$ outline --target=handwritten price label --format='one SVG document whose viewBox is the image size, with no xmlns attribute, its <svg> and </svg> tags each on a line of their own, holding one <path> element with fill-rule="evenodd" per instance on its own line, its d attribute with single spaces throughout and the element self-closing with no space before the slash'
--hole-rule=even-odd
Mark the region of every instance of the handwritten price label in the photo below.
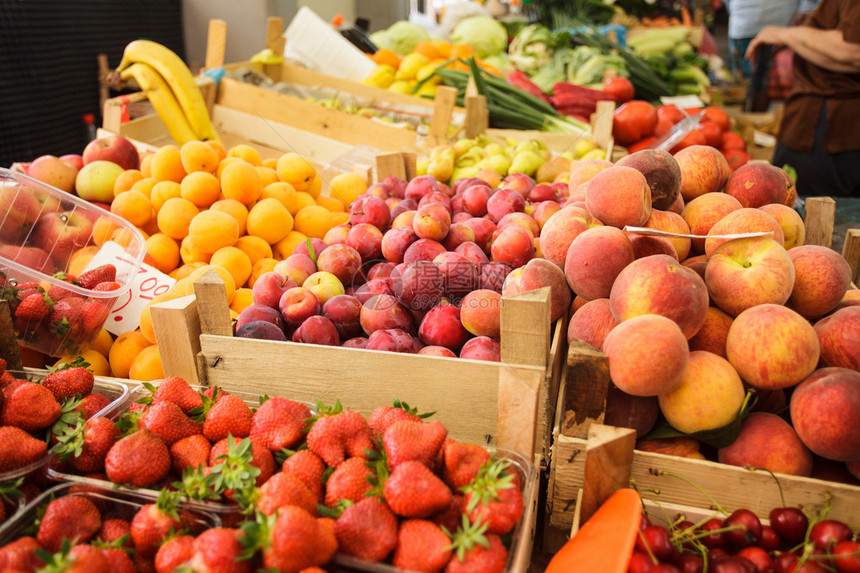
<svg viewBox="0 0 860 573">
<path fill-rule="evenodd" d="M 135 330 L 138 326 L 141 313 L 146 305 L 156 296 L 168 292 L 176 280 L 143 262 L 137 272 L 131 280 L 131 288 L 116 300 L 103 328 L 116 335 Z M 84 270 L 89 270 L 108 263 L 113 264 L 117 269 L 117 276 L 126 275 L 133 271 L 134 261 L 128 256 L 123 247 L 116 243 L 106 242 Z"/>
</svg>

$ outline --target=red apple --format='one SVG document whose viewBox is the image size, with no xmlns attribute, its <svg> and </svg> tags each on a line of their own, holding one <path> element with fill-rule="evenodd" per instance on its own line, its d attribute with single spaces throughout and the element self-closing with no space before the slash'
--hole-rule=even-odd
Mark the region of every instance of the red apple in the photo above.
<svg viewBox="0 0 860 573">
<path fill-rule="evenodd" d="M 38 221 L 34 230 L 32 241 L 36 246 L 49 253 L 53 261 L 63 268 L 74 252 L 88 244 L 94 227 L 93 219 L 78 211 L 66 211 L 43 215 Z"/>
<path fill-rule="evenodd" d="M 78 154 L 64 154 L 58 158 L 79 170 L 83 167 L 83 159 L 82 155 Z"/>
<path fill-rule="evenodd" d="M 74 192 L 75 186 L 75 180 L 79 170 L 70 164 L 53 155 L 43 155 L 36 158 L 31 164 L 28 170 L 28 175 L 51 186 L 66 192 L 70 193 Z"/>
<path fill-rule="evenodd" d="M 111 135 L 99 138 L 90 142 L 85 148 L 82 154 L 83 164 L 86 165 L 94 161 L 101 160 L 111 161 L 121 166 L 126 170 L 139 168 L 140 160 L 139 153 L 133 144 L 126 138 L 120 135 Z"/>
</svg>

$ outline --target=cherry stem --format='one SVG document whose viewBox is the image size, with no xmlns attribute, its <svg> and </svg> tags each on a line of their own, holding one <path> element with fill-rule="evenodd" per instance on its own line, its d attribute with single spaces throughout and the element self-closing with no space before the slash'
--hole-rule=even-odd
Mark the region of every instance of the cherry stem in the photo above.
<svg viewBox="0 0 860 573">
<path fill-rule="evenodd" d="M 642 539 L 645 549 L 653 564 L 656 565 L 660 562 L 655 556 L 650 548 L 650 547 L 645 539 L 641 529 L 637 531 L 639 538 Z"/>
<path fill-rule="evenodd" d="M 664 470 L 657 470 L 657 475 L 663 475 L 676 478 L 686 483 L 698 491 L 710 501 L 717 511 L 724 514 L 730 513 L 724 509 L 713 497 L 697 485 L 688 479 L 673 473 L 662 471 Z"/>
<path fill-rule="evenodd" d="M 768 473 L 773 478 L 777 485 L 781 501 L 783 507 L 786 507 L 786 504 L 783 490 L 781 486 L 781 483 L 774 473 L 770 470 L 766 468 L 755 466 L 745 465 L 744 468 L 750 471 L 764 471 Z"/>
</svg>

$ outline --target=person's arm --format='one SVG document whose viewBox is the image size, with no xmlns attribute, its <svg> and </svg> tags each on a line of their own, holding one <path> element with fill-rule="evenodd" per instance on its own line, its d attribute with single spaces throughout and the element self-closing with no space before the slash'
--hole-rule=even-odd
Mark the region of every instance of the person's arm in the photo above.
<svg viewBox="0 0 860 573">
<path fill-rule="evenodd" d="M 750 42 L 746 54 L 747 59 L 754 61 L 759 47 L 763 44 L 770 44 L 778 46 L 787 46 L 800 56 L 812 63 L 823 68 L 837 72 L 852 73 L 860 72 L 860 44 L 846 42 L 840 30 L 823 30 L 804 26 L 790 27 L 767 26 Z"/>
</svg>

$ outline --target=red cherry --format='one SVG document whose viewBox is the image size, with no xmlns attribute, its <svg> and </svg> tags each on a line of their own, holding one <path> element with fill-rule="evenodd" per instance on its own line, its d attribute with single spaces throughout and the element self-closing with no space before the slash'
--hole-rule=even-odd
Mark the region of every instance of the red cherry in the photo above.
<svg viewBox="0 0 860 573">
<path fill-rule="evenodd" d="M 679 555 L 675 560 L 674 563 L 683 573 L 702 573 L 704 565 L 703 558 L 699 555 L 687 553 Z"/>
<path fill-rule="evenodd" d="M 642 513 L 640 517 L 639 529 L 640 531 L 645 529 L 653 524 L 647 514 L 643 513 Z"/>
<path fill-rule="evenodd" d="M 776 554 L 773 560 L 773 567 L 774 573 L 793 573 L 794 570 L 798 561 L 798 556 L 790 552 L 783 552 Z"/>
<path fill-rule="evenodd" d="M 645 553 L 634 551 L 628 566 L 628 573 L 650 573 L 655 564 L 650 556 Z"/>
<path fill-rule="evenodd" d="M 756 573 L 765 573 L 772 570 L 773 564 L 772 560 L 767 551 L 761 547 L 757 546 L 750 546 L 739 551 L 737 555 L 748 559 L 755 567 Z"/>
<path fill-rule="evenodd" d="M 810 531 L 809 537 L 810 541 L 820 548 L 829 550 L 839 543 L 851 539 L 852 535 L 852 530 L 845 524 L 839 521 L 826 519 L 815 524 Z"/>
<path fill-rule="evenodd" d="M 712 563 L 713 567 L 709 567 L 709 571 L 716 573 L 756 573 L 755 567 L 752 563 L 742 557 L 732 556 L 720 557 Z"/>
<path fill-rule="evenodd" d="M 700 539 L 704 546 L 710 549 L 721 549 L 726 547 L 726 540 L 723 532 L 706 535 Z M 723 527 L 723 522 L 718 518 L 712 518 L 704 523 L 701 527 L 702 532 L 714 531 Z"/>
<path fill-rule="evenodd" d="M 802 542 L 805 538 L 809 524 L 807 516 L 798 508 L 794 507 L 779 507 L 772 509 L 769 515 L 770 525 L 779 536 L 783 540 L 792 545 Z"/>
<path fill-rule="evenodd" d="M 670 559 L 674 553 L 675 549 L 671 542 L 671 537 L 669 532 L 664 526 L 653 525 L 641 531 L 636 541 L 636 549 L 641 552 L 646 553 L 650 550 L 651 554 L 660 561 L 664 561 Z"/>
<path fill-rule="evenodd" d="M 757 544 L 761 538 L 761 523 L 757 515 L 748 509 L 738 509 L 723 521 L 723 527 L 728 527 L 741 526 L 741 529 L 726 531 L 724 535 L 729 544 L 737 548 L 741 548 Z"/>
<path fill-rule="evenodd" d="M 774 529 L 774 528 L 768 525 L 762 525 L 762 534 L 759 542 L 759 546 L 766 551 L 771 552 L 779 548 L 782 541 Z"/>
<path fill-rule="evenodd" d="M 721 548 L 715 548 L 708 551 L 708 562 L 713 562 L 722 558 L 729 556 L 728 552 Z"/>
<path fill-rule="evenodd" d="M 837 569 L 841 573 L 860 573 L 860 542 L 852 541 L 842 541 L 837 544 L 833 551 L 833 561 Z"/>
<path fill-rule="evenodd" d="M 674 565 L 670 563 L 660 563 L 652 568 L 649 573 L 681 573 L 683 572 Z"/>
</svg>

